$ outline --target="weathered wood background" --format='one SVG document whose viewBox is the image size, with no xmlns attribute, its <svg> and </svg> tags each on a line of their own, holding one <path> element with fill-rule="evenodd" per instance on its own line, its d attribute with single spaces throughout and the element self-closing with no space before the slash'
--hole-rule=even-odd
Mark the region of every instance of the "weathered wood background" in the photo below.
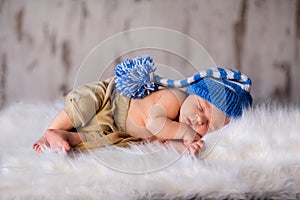
<svg viewBox="0 0 300 200">
<path fill-rule="evenodd" d="M 185 34 L 194 39 L 206 49 L 217 65 L 238 68 L 253 78 L 252 93 L 256 101 L 268 101 L 275 99 L 300 103 L 300 0 L 173 0 L 61 0 L 0 0 L 0 108 L 21 101 L 51 101 L 62 97 L 68 90 L 72 88 L 80 65 L 88 54 L 96 45 L 110 37 L 125 30 L 143 27 L 161 27 L 175 30 Z M 116 55 L 118 54 L 116 45 Z"/>
</svg>

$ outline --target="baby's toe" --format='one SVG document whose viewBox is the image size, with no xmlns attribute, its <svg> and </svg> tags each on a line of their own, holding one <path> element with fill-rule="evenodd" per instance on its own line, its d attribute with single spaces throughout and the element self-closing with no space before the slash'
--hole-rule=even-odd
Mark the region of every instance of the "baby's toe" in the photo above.
<svg viewBox="0 0 300 200">
<path fill-rule="evenodd" d="M 62 143 L 62 148 L 63 146 L 64 150 L 69 151 L 71 148 L 68 142 L 64 141 Z"/>
<path fill-rule="evenodd" d="M 42 149 L 41 145 L 37 144 L 35 144 L 33 148 L 36 152 L 41 153 L 43 152 Z"/>
</svg>

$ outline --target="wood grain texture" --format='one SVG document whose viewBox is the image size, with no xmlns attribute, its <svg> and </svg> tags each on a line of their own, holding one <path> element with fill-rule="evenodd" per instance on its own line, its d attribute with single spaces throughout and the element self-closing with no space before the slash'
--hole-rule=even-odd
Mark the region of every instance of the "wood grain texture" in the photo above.
<svg viewBox="0 0 300 200">
<path fill-rule="evenodd" d="M 218 66 L 231 67 L 241 70 L 253 78 L 253 95 L 256 102 L 267 101 L 274 99 L 286 102 L 300 103 L 300 54 L 300 0 L 255 0 L 251 1 L 241 0 L 213 1 L 197 0 L 184 1 L 180 0 L 102 0 L 98 1 L 46 0 L 42 1 L 34 0 L 23 1 L 19 0 L 0 0 L 0 92 L 0 107 L 19 101 L 52 101 L 61 97 L 73 87 L 77 72 L 84 59 L 94 47 L 113 35 L 129 29 L 153 26 L 176 30 L 189 36 L 194 39 L 205 48 Z M 176 59 L 164 52 L 161 56 L 156 55 L 160 62 L 186 66 L 186 61 Z M 120 57 L 119 52 L 120 48 L 117 43 L 112 53 L 117 57 L 112 63 L 116 63 Z M 189 56 L 195 53 L 183 43 L 182 47 Z M 188 74 L 194 72 L 186 67 L 182 70 Z M 100 67 L 105 67 L 100 63 L 94 63 Z"/>
</svg>

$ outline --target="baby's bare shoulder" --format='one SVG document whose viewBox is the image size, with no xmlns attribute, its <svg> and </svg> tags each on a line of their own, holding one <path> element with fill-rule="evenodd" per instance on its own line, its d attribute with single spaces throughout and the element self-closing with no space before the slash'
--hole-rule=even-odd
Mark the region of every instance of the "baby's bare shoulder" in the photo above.
<svg viewBox="0 0 300 200">
<path fill-rule="evenodd" d="M 187 94 L 181 90 L 174 88 L 164 88 L 152 93 L 144 98 L 137 100 L 144 103 L 155 104 L 159 102 L 160 104 L 171 105 L 177 104 L 180 106 L 184 100 L 187 96 Z M 132 101 L 134 101 L 133 99 Z"/>
<path fill-rule="evenodd" d="M 162 91 L 164 91 L 164 95 L 163 93 L 162 98 L 169 98 L 173 100 L 177 100 L 179 104 L 181 104 L 187 96 L 187 94 L 183 91 L 179 89 L 175 88 L 167 88 Z"/>
<path fill-rule="evenodd" d="M 172 89 L 166 88 L 161 91 L 160 97 L 157 103 L 158 104 L 163 108 L 169 119 L 175 119 L 177 116 L 183 101 L 184 101 L 186 94 L 178 89 Z"/>
</svg>

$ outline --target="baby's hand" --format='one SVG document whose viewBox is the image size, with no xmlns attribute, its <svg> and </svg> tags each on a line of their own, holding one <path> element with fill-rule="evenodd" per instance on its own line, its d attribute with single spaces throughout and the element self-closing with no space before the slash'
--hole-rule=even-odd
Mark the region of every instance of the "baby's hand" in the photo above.
<svg viewBox="0 0 300 200">
<path fill-rule="evenodd" d="M 199 140 L 192 143 L 192 144 L 187 147 L 187 151 L 186 151 L 187 153 L 196 155 L 200 153 L 204 145 L 204 141 L 203 140 Z"/>
<path fill-rule="evenodd" d="M 200 138 L 200 137 L 196 132 L 191 129 L 185 133 L 182 139 L 183 139 L 184 145 L 188 146 L 190 145 L 194 142 L 199 140 Z"/>
</svg>

